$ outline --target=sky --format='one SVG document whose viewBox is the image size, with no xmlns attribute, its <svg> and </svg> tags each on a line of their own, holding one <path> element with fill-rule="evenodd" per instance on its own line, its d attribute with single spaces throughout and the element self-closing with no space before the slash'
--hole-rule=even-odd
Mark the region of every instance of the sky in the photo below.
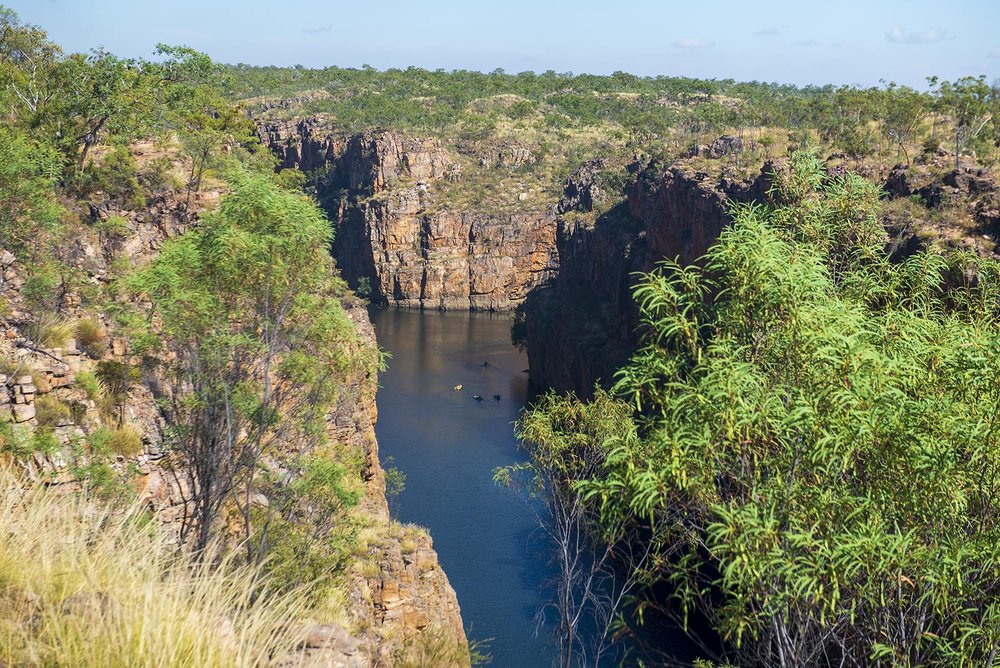
<svg viewBox="0 0 1000 668">
<path fill-rule="evenodd" d="M 605 74 L 620 70 L 640 75 L 668 75 L 795 83 L 876 85 L 881 80 L 925 88 L 927 75 L 950 79 L 968 75 L 1000 77 L 1000 0 L 671 0 L 576 0 L 568 3 L 549 0 L 135 0 L 0 0 L 28 22 L 40 25 L 68 51 L 85 51 L 101 46 L 121 56 L 150 57 L 157 42 L 194 47 L 220 62 L 257 64 L 356 67 L 366 64 L 379 68 L 417 66 L 430 69 L 523 70 Z"/>
</svg>

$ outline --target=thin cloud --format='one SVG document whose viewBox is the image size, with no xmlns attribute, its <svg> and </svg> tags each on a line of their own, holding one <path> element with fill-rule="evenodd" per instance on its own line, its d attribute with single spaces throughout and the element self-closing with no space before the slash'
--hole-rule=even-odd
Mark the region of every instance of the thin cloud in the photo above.
<svg viewBox="0 0 1000 668">
<path fill-rule="evenodd" d="M 820 42 L 815 39 L 805 39 L 793 42 L 793 45 L 801 47 L 812 47 L 819 46 Z"/>
<path fill-rule="evenodd" d="M 1000 47 L 995 48 L 987 53 L 987 57 L 991 59 L 1000 59 Z"/>
<path fill-rule="evenodd" d="M 768 27 L 758 30 L 753 34 L 760 36 L 767 36 L 776 35 L 781 32 L 779 28 L 771 26 L 773 27 Z"/>
<path fill-rule="evenodd" d="M 311 28 L 306 28 L 302 29 L 302 34 L 316 34 L 327 33 L 332 32 L 333 28 L 333 24 L 328 24 L 328 25 Z"/>
<path fill-rule="evenodd" d="M 918 44 L 926 44 L 940 42 L 948 38 L 947 32 L 938 27 L 933 27 L 923 31 L 907 31 L 900 27 L 896 26 L 887 30 L 885 33 L 886 40 L 893 43 Z"/>
<path fill-rule="evenodd" d="M 672 42 L 671 45 L 676 48 L 689 49 L 699 49 L 714 47 L 714 42 L 705 40 L 687 37 L 683 37 Z"/>
</svg>

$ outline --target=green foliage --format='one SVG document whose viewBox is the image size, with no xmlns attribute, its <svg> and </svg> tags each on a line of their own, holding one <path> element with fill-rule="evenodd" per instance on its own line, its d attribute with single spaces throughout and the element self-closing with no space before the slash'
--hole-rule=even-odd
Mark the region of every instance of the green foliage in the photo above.
<svg viewBox="0 0 1000 668">
<path fill-rule="evenodd" d="M 808 158 L 800 157 L 781 208 L 744 207 L 705 259 L 704 269 L 666 264 L 643 280 L 634 294 L 644 317 L 646 344 L 621 373 L 616 390 L 639 411 L 634 424 L 603 440 L 608 449 L 603 469 L 574 486 L 602 511 L 602 524 L 616 527 L 624 515 L 651 527 L 657 554 L 644 575 L 671 584 L 672 605 L 684 623 L 693 614 L 705 614 L 727 643 L 728 656 L 740 665 L 806 665 L 890 663 L 912 665 L 978 665 L 986 663 L 1000 636 L 1000 612 L 996 607 L 1000 535 L 1000 445 L 994 417 L 1000 409 L 999 265 L 994 260 L 918 253 L 899 265 L 886 260 L 877 223 L 878 191 L 853 177 L 820 183 L 812 193 L 802 184 L 817 183 Z M 542 404 L 528 420 L 556 425 L 561 439 L 578 430 L 560 422 L 564 407 Z"/>
<path fill-rule="evenodd" d="M 65 421 L 69 421 L 71 417 L 70 407 L 65 403 L 50 394 L 40 396 L 35 400 L 36 414 L 36 419 L 39 427 L 43 429 L 50 429 L 55 427 Z"/>
<path fill-rule="evenodd" d="M 62 209 L 57 202 L 53 191 L 62 167 L 62 160 L 55 148 L 48 144 L 32 138 L 26 133 L 0 122 L 0 155 L 5 156 L 0 163 L 0 244 L 21 256 L 30 256 L 38 241 L 39 235 L 49 232 L 57 225 Z"/>
<path fill-rule="evenodd" d="M 103 393 L 103 388 L 95 373 L 90 371 L 80 371 L 74 379 L 74 383 L 85 392 L 88 400 L 96 401 Z"/>
<path fill-rule="evenodd" d="M 230 177 L 234 188 L 217 211 L 204 216 L 197 228 L 165 245 L 150 267 L 128 278 L 126 286 L 155 304 L 164 340 L 176 360 L 169 370 L 179 389 L 175 415 L 179 426 L 175 443 L 194 464 L 192 475 L 205 476 L 194 482 L 207 496 L 198 529 L 207 533 L 224 500 L 236 489 L 251 489 L 257 460 L 274 443 L 296 438 L 303 450 L 322 441 L 326 415 L 346 374 L 375 363 L 366 347 L 358 345 L 353 325 L 340 303 L 347 287 L 334 274 L 329 249 L 330 225 L 311 199 L 276 186 L 269 176 L 235 172 Z M 225 458 L 216 450 L 224 445 L 233 452 Z M 218 470 L 221 461 L 233 463 Z"/>
<path fill-rule="evenodd" d="M 327 457 L 309 456 L 299 461 L 297 475 L 291 484 L 277 491 L 276 496 L 283 500 L 287 512 L 277 515 L 269 509 L 258 513 L 258 521 L 267 528 L 252 538 L 253 547 L 267 555 L 266 569 L 278 587 L 295 589 L 305 584 L 312 584 L 310 598 L 320 602 L 337 584 L 336 573 L 344 571 L 354 538 L 354 529 L 345 519 L 345 511 L 355 506 L 361 497 L 360 491 L 349 483 L 348 471 L 343 464 Z"/>
<path fill-rule="evenodd" d="M 130 425 L 124 425 L 112 428 L 102 427 L 90 433 L 87 438 L 87 443 L 93 456 L 100 458 L 111 457 L 116 455 L 133 456 L 142 452 L 142 443 L 141 436 L 137 429 Z"/>
<path fill-rule="evenodd" d="M 101 158 L 97 164 L 88 163 L 83 172 L 81 189 L 85 193 L 101 192 L 111 201 L 127 208 L 134 209 L 144 207 L 145 199 L 138 178 L 138 170 L 136 162 L 125 145 L 115 147 Z"/>
</svg>

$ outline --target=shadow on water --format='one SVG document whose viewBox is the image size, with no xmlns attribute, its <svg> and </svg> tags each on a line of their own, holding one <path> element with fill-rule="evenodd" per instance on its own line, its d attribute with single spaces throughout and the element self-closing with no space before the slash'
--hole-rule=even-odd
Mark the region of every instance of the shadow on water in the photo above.
<svg viewBox="0 0 1000 668">
<path fill-rule="evenodd" d="M 392 457 L 396 466 L 406 474 L 406 488 L 394 503 L 397 519 L 429 527 L 443 567 L 457 593 L 464 620 L 473 640 L 487 640 L 493 666 L 548 667 L 556 656 L 545 629 L 536 635 L 534 616 L 544 597 L 544 582 L 552 575 L 543 538 L 520 500 L 508 490 L 496 487 L 491 477 L 495 468 L 523 460 L 512 431 L 528 396 L 527 359 L 510 344 L 510 317 L 474 313 L 424 312 L 382 309 L 371 311 L 379 345 L 392 354 L 387 372 L 381 376 L 377 401 L 379 414 L 376 430 L 383 458 Z"/>
</svg>

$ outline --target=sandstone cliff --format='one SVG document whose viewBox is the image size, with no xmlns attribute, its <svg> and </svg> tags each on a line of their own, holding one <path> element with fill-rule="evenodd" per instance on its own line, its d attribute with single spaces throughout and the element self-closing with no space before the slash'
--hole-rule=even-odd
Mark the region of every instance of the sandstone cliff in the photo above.
<svg viewBox="0 0 1000 668">
<path fill-rule="evenodd" d="M 589 396 L 596 382 L 609 386 L 616 371 L 626 363 L 640 338 L 638 313 L 631 296 L 635 272 L 647 272 L 665 257 L 689 265 L 703 255 L 732 220 L 728 210 L 734 202 L 767 202 L 774 175 L 788 168 L 784 162 L 766 162 L 756 176 L 740 179 L 715 176 L 696 168 L 693 160 L 681 160 L 665 166 L 654 163 L 629 167 L 634 175 L 627 189 L 627 200 L 593 220 L 574 214 L 593 208 L 592 170 L 586 166 L 567 184 L 564 199 L 559 203 L 558 272 L 551 281 L 531 292 L 518 314 L 518 338 L 527 348 L 532 384 Z M 888 197 L 882 212 L 882 222 L 890 233 L 889 255 L 899 260 L 921 248 L 935 247 L 944 251 L 959 249 L 981 254 L 997 253 L 996 241 L 1000 232 L 1000 191 L 992 174 L 978 168 L 953 169 L 934 158 L 894 167 L 883 186 Z M 826 167 L 831 178 L 843 174 L 845 168 L 831 155 Z M 861 169 L 873 178 L 875 170 Z"/>
<path fill-rule="evenodd" d="M 555 214 L 549 210 L 526 207 L 520 211 L 506 213 L 456 207 L 440 191 L 443 184 L 463 179 L 459 163 L 437 141 L 412 139 L 393 132 L 368 132 L 344 137 L 329 128 L 329 121 L 321 116 L 290 122 L 267 123 L 260 126 L 261 139 L 277 153 L 281 166 L 324 171 L 316 190 L 335 225 L 334 255 L 344 276 L 353 287 L 369 290 L 372 301 L 407 307 L 451 309 L 508 310 L 520 303 L 528 292 L 548 277 L 555 267 Z"/>
<path fill-rule="evenodd" d="M 635 272 L 648 271 L 662 258 L 671 258 L 688 265 L 703 254 L 730 221 L 730 203 L 764 197 L 769 164 L 756 177 L 742 181 L 717 180 L 681 161 L 665 167 L 654 162 L 644 166 L 634 165 L 629 168 L 635 175 L 628 189 L 628 200 L 613 207 L 594 221 L 561 215 L 558 242 L 558 273 L 551 282 L 531 292 L 519 315 L 521 342 L 526 346 L 533 385 L 574 392 L 581 396 L 590 396 L 596 383 L 611 385 L 615 371 L 625 364 L 637 344 L 638 312 L 631 296 Z M 567 184 L 566 196 L 557 209 L 568 212 L 591 209 L 594 196 L 579 197 L 578 191 L 591 189 L 586 168 Z"/>
</svg>

